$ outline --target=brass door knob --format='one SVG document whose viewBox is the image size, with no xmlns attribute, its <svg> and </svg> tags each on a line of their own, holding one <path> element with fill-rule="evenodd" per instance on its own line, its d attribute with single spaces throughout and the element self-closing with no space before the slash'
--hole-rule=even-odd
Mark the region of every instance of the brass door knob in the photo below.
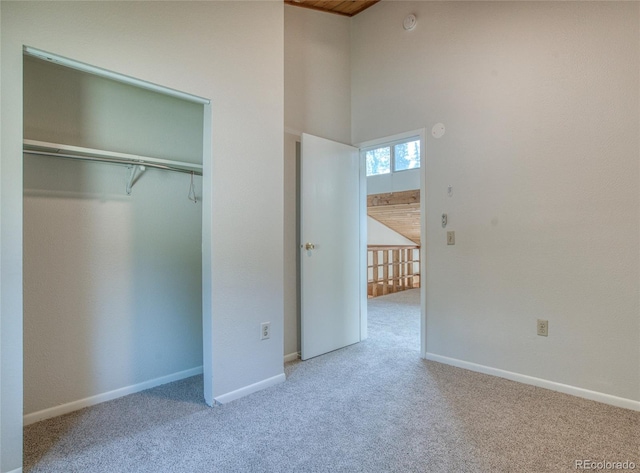
<svg viewBox="0 0 640 473">
<path fill-rule="evenodd" d="M 305 245 L 305 249 L 307 250 L 311 250 L 315 249 L 315 245 L 312 243 L 306 243 Z"/>
</svg>

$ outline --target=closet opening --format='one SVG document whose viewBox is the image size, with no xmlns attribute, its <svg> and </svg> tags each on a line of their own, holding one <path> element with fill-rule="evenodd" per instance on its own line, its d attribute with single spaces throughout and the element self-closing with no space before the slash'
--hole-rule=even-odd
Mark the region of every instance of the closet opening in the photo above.
<svg viewBox="0 0 640 473">
<path fill-rule="evenodd" d="M 211 358 L 203 350 L 211 295 L 205 283 L 211 278 L 209 251 L 202 244 L 210 238 L 211 211 L 209 182 L 211 153 L 211 108 L 207 100 L 28 48 L 23 61 L 24 158 L 23 236 L 24 293 L 24 425 L 173 381 L 203 373 L 203 359 Z"/>
</svg>

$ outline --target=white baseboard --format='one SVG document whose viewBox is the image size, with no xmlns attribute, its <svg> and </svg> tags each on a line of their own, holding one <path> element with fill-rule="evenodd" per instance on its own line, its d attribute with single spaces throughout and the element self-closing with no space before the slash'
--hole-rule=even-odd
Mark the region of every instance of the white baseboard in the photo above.
<svg viewBox="0 0 640 473">
<path fill-rule="evenodd" d="M 284 361 L 285 363 L 298 360 L 300 358 L 300 354 L 298 352 L 294 352 L 284 356 Z"/>
<path fill-rule="evenodd" d="M 224 404 L 243 397 L 266 388 L 270 387 L 286 380 L 285 373 L 280 374 L 272 377 L 225 394 L 215 397 L 215 401 L 221 404 Z"/>
<path fill-rule="evenodd" d="M 7 473 L 22 473 L 23 469 L 21 466 L 20 468 L 18 468 Z"/>
<path fill-rule="evenodd" d="M 640 401 L 632 400 L 564 384 L 530 376 L 464 361 L 430 353 L 426 353 L 425 359 L 481 373 L 499 377 L 522 383 L 539 387 L 595 401 L 614 406 L 636 411 L 640 411 Z"/>
<path fill-rule="evenodd" d="M 43 420 L 55 417 L 104 402 L 135 393 L 161 385 L 176 381 L 203 373 L 203 367 L 201 366 L 143 382 L 86 398 L 27 414 L 23 416 L 23 424 L 28 425 Z"/>
</svg>

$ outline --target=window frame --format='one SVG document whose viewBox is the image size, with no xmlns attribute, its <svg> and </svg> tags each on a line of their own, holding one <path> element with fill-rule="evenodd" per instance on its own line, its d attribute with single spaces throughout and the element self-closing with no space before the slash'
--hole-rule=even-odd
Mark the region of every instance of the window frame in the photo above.
<svg viewBox="0 0 640 473">
<path fill-rule="evenodd" d="M 392 175 L 396 173 L 401 173 L 409 171 L 421 170 L 423 157 L 422 154 L 422 148 L 421 137 L 418 135 L 413 135 L 408 137 L 381 143 L 361 149 L 361 151 L 365 158 L 365 174 L 367 178 L 372 177 L 376 177 Z M 395 169 L 396 162 L 395 159 L 395 146 L 408 143 L 414 142 L 418 141 L 419 164 L 417 167 L 399 170 Z M 366 174 L 366 156 L 367 152 L 382 148 L 389 148 L 390 150 L 389 172 L 377 174 Z"/>
</svg>

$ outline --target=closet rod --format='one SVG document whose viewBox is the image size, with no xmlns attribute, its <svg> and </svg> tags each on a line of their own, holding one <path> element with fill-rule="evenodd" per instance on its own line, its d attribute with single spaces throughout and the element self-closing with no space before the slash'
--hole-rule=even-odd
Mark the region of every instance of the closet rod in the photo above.
<svg viewBox="0 0 640 473">
<path fill-rule="evenodd" d="M 99 157 L 65 154 L 53 152 L 34 150 L 23 150 L 23 154 L 30 154 L 48 156 L 72 159 L 87 161 L 93 161 L 133 166 L 142 165 L 147 167 L 195 175 L 202 176 L 202 171 L 183 169 L 167 165 L 159 164 L 142 160 L 135 161 L 109 157 Z"/>
</svg>

